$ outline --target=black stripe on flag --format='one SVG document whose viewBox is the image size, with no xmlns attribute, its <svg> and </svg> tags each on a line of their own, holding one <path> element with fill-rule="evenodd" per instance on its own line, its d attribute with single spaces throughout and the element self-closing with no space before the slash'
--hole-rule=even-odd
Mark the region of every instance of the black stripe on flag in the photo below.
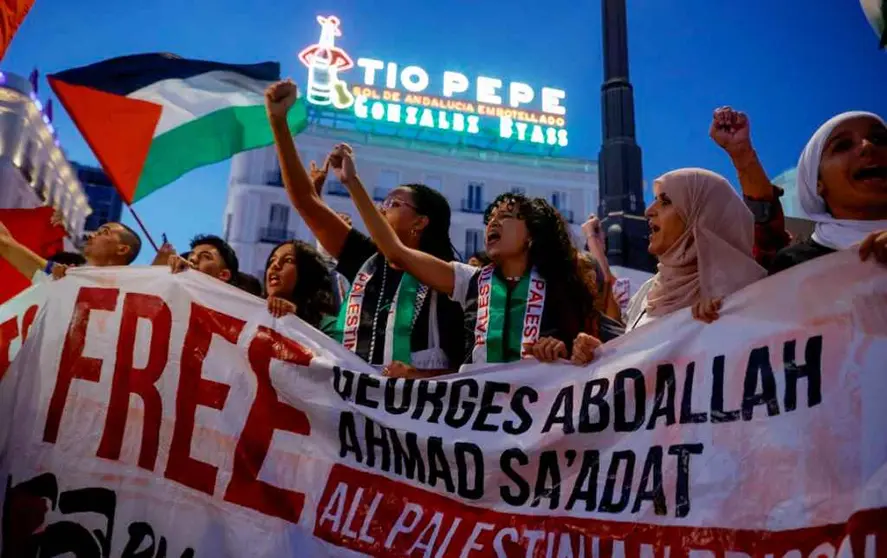
<svg viewBox="0 0 887 558">
<path fill-rule="evenodd" d="M 267 62 L 245 65 L 228 64 L 210 61 L 186 59 L 174 54 L 164 53 L 147 53 L 120 57 L 102 61 L 89 65 L 63 71 L 49 76 L 68 84 L 84 86 L 114 94 L 125 96 L 153 83 L 168 79 L 184 79 L 214 71 L 230 71 L 261 81 L 275 81 L 280 79 L 280 64 L 276 62 Z"/>
</svg>

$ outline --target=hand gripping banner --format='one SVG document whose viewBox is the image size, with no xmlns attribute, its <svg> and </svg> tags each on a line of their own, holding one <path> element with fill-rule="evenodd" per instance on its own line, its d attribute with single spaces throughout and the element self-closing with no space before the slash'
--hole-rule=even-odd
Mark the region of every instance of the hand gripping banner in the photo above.
<svg viewBox="0 0 887 558">
<path fill-rule="evenodd" d="M 729 558 L 884 557 L 887 547 L 887 271 L 844 252 L 825 257 L 767 279 L 727 299 L 718 322 L 706 326 L 680 311 L 606 345 L 589 367 L 530 362 L 465 368 L 438 381 L 383 378 L 345 349 L 294 317 L 272 319 L 261 300 L 192 271 L 174 276 L 162 268 L 72 270 L 66 279 L 30 290 L 43 306 L 31 319 L 28 336 L 0 382 L 0 464 L 3 556 L 151 557 L 354 556 L 597 558 Z M 4 343 L 0 361 L 18 346 Z"/>
</svg>

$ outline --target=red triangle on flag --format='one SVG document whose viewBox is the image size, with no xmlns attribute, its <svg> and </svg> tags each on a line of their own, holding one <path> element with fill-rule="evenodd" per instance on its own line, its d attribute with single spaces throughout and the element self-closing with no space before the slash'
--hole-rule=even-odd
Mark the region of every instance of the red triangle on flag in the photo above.
<svg viewBox="0 0 887 558">
<path fill-rule="evenodd" d="M 161 105 L 146 101 L 113 94 L 83 86 L 68 84 L 49 76 L 50 85 L 125 201 L 131 204 L 162 110 Z"/>
</svg>

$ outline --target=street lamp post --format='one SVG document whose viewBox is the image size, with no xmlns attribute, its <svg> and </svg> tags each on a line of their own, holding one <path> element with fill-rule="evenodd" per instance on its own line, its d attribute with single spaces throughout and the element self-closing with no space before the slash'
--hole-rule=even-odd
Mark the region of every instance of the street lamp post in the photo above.
<svg viewBox="0 0 887 558">
<path fill-rule="evenodd" d="M 602 116 L 603 140 L 599 155 L 600 185 L 600 202 L 599 211 L 607 238 L 607 255 L 610 264 L 653 272 L 655 262 L 647 251 L 649 229 L 644 214 L 643 184 L 641 150 L 635 139 L 635 125 L 632 87 L 629 80 L 626 9 L 625 0 L 602 0 L 602 14 L 604 77 L 602 88 Z"/>
</svg>

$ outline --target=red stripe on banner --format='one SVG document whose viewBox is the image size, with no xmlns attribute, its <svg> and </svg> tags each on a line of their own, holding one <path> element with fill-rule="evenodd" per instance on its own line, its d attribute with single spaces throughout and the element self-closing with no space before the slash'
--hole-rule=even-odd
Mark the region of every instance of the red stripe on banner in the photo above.
<svg viewBox="0 0 887 558">
<path fill-rule="evenodd" d="M 857 512 L 845 523 L 785 531 L 771 531 L 655 525 L 560 516 L 548 516 L 505 513 L 469 505 L 383 477 L 335 464 L 317 507 L 314 532 L 316 536 L 337 546 L 376 556 L 470 556 L 607 558 L 639 556 L 679 558 L 818 557 L 853 556 L 857 558 L 879 558 L 887 556 L 887 508 Z"/>
<path fill-rule="evenodd" d="M 162 109 L 161 105 L 109 93 L 78 85 L 71 85 L 49 76 L 50 85 L 93 151 L 105 171 L 109 176 L 124 200 L 131 205 Z"/>
</svg>

